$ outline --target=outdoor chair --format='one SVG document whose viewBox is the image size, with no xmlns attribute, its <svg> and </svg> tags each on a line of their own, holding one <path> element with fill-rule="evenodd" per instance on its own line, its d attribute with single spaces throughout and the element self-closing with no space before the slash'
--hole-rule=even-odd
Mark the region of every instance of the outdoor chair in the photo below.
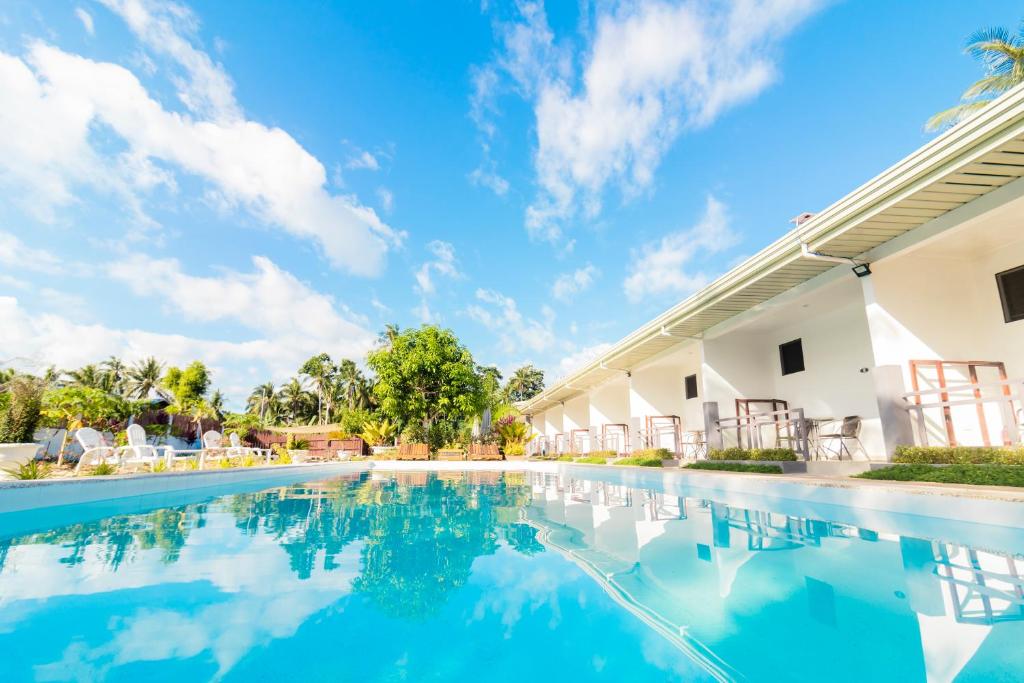
<svg viewBox="0 0 1024 683">
<path fill-rule="evenodd" d="M 199 454 L 199 468 L 203 469 L 208 462 L 228 460 L 232 457 L 229 449 L 223 445 L 223 434 L 214 430 L 206 431 L 202 436 L 202 449 Z"/>
<path fill-rule="evenodd" d="M 89 464 L 96 465 L 103 464 L 116 465 L 120 464 L 121 459 L 117 449 L 106 445 L 102 435 L 97 430 L 87 427 L 77 430 L 76 439 L 82 447 L 83 452 L 79 459 L 74 471 L 77 476 L 84 465 Z"/>
<path fill-rule="evenodd" d="M 853 460 L 852 452 L 847 444 L 849 442 L 854 442 L 857 449 L 864 450 L 859 438 L 862 422 L 860 416 L 847 416 L 842 419 L 838 433 L 822 433 L 818 435 L 818 439 L 822 446 L 822 450 L 829 455 L 834 455 L 841 461 L 844 452 Z"/>
<path fill-rule="evenodd" d="M 138 424 L 133 424 L 128 426 L 126 430 L 127 440 L 127 445 L 118 449 L 121 465 L 134 464 L 137 470 L 138 465 L 148 465 L 152 468 L 162 458 L 167 459 L 167 455 L 161 455 L 159 447 L 147 443 L 147 436 L 144 428 Z"/>
<path fill-rule="evenodd" d="M 242 445 L 238 432 L 233 432 L 229 435 L 230 447 L 228 451 L 230 457 L 244 458 L 250 456 L 255 460 L 265 460 L 266 464 L 270 464 L 272 451 L 269 449 L 261 449 Z"/>
<path fill-rule="evenodd" d="M 681 445 L 683 457 L 691 457 L 695 459 L 707 458 L 707 444 L 703 431 L 687 431 L 682 434 L 681 441 Z"/>
</svg>

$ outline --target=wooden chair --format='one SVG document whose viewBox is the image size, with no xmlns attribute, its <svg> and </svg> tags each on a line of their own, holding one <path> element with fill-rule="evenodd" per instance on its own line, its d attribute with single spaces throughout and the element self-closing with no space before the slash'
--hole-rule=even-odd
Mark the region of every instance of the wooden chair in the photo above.
<svg viewBox="0 0 1024 683">
<path fill-rule="evenodd" d="M 429 444 L 414 443 L 410 444 L 404 443 L 398 445 L 398 452 L 396 456 L 396 460 L 429 460 Z"/>
<path fill-rule="evenodd" d="M 502 458 L 497 444 L 470 444 L 469 458 L 473 460 L 501 460 Z"/>
</svg>

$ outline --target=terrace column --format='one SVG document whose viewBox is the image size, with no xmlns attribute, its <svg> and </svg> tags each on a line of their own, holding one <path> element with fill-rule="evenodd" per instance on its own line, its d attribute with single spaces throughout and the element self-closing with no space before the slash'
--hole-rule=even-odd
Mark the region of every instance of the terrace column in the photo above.
<svg viewBox="0 0 1024 683">
<path fill-rule="evenodd" d="M 876 395 L 886 458 L 891 459 L 897 446 L 915 444 L 910 414 L 902 397 L 906 390 L 903 367 L 893 361 L 906 351 L 901 340 L 902 326 L 886 312 L 877 299 L 872 276 L 860 278 L 864 299 L 865 309 L 875 366 L 867 370 L 871 372 Z"/>
</svg>

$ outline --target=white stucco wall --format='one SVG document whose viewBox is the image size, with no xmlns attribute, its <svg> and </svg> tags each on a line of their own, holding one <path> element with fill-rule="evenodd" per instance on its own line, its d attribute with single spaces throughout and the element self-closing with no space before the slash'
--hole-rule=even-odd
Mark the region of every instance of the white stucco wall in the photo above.
<svg viewBox="0 0 1024 683">
<path fill-rule="evenodd" d="M 561 406 L 553 406 L 545 411 L 544 416 L 544 433 L 547 437 L 552 438 L 556 435 L 563 432 L 563 410 Z"/>
<path fill-rule="evenodd" d="M 607 424 L 630 424 L 630 409 L 629 404 L 630 394 L 628 378 L 624 374 L 597 387 L 590 392 L 590 425 L 595 435 L 599 436 L 601 432 L 601 426 Z"/>
<path fill-rule="evenodd" d="M 589 439 L 585 438 L 578 444 L 571 441 L 573 430 L 585 429 L 589 428 L 590 411 L 589 398 L 587 394 L 565 401 L 563 411 L 563 428 L 572 449 L 580 448 L 582 453 L 589 451 Z"/>
</svg>

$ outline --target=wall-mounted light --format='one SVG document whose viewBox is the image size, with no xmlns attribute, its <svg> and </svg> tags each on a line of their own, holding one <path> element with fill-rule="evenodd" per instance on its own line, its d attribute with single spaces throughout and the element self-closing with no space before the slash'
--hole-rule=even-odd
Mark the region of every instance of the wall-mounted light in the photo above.
<svg viewBox="0 0 1024 683">
<path fill-rule="evenodd" d="M 853 266 L 852 270 L 855 275 L 859 278 L 865 277 L 871 274 L 870 266 L 867 262 L 862 264 L 858 264 Z"/>
</svg>

